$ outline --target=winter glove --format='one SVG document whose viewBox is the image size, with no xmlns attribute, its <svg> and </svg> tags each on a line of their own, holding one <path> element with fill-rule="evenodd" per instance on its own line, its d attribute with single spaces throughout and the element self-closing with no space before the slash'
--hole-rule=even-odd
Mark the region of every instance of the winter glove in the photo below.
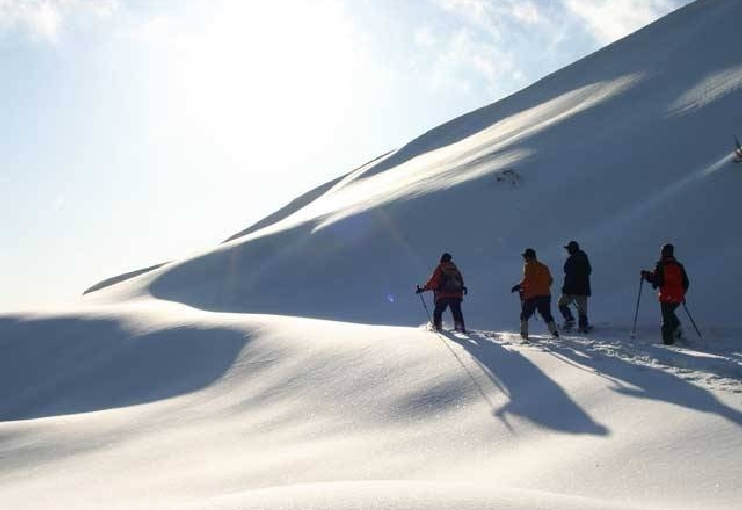
<svg viewBox="0 0 742 510">
<path fill-rule="evenodd" d="M 642 270 L 641 273 L 641 277 L 648 282 L 652 283 L 651 282 L 651 272 L 646 270 Z"/>
<path fill-rule="evenodd" d="M 464 295 L 468 294 L 468 287 L 464 286 L 463 289 L 463 293 Z"/>
<path fill-rule="evenodd" d="M 515 284 L 511 289 L 511 293 L 518 292 L 521 290 L 521 285 L 519 284 Z"/>
<path fill-rule="evenodd" d="M 416 294 L 419 294 L 425 292 L 425 290 L 418 285 L 416 289 Z"/>
</svg>

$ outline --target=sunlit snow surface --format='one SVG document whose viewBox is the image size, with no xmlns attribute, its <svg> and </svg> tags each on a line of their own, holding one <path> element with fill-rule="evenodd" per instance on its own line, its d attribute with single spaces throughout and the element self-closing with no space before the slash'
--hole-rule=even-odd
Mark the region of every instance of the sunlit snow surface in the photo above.
<svg viewBox="0 0 742 510">
<path fill-rule="evenodd" d="M 437 127 L 406 145 L 308 193 L 210 252 L 108 279 L 93 286 L 79 306 L 0 316 L 0 508 L 47 509 L 445 509 L 570 510 L 579 509 L 734 510 L 742 507 L 742 320 L 738 312 L 742 168 L 730 161 L 735 130 L 742 136 L 739 35 L 741 2 L 709 0 L 691 5 L 508 98 Z M 557 279 L 552 292 L 559 293 L 566 240 L 579 239 L 594 266 L 590 315 L 597 328 L 589 334 L 548 338 L 543 321 L 531 321 L 532 341 L 523 344 L 517 334 L 519 302 L 508 290 L 520 278 L 522 249 L 533 246 Z M 704 338 L 698 336 L 684 308 L 679 309 L 686 339 L 666 347 L 659 342 L 657 299 L 649 285 L 639 286 L 639 269 L 652 267 L 661 243 L 672 240 L 692 279 L 687 304 Z M 470 334 L 435 334 L 426 328 L 431 305 L 411 291 L 426 281 L 442 251 L 452 252 L 470 289 L 463 306 Z M 630 336 L 637 310 L 637 338 Z"/>
</svg>

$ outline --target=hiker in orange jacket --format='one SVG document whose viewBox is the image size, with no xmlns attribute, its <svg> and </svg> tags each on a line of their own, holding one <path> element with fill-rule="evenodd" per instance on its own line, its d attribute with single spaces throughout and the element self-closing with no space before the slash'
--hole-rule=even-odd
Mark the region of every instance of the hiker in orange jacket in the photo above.
<svg viewBox="0 0 742 510">
<path fill-rule="evenodd" d="M 464 283 L 462 274 L 453 262 L 450 254 L 445 253 L 441 256 L 439 264 L 426 284 L 422 287 L 417 287 L 417 294 L 427 291 L 433 291 L 435 304 L 433 315 L 433 326 L 436 331 L 442 330 L 442 314 L 449 306 L 453 315 L 455 328 L 462 333 L 466 333 L 461 306 L 463 295 L 469 292 Z"/>
<path fill-rule="evenodd" d="M 685 296 L 689 287 L 689 280 L 684 266 L 677 261 L 674 256 L 674 246 L 670 243 L 665 243 L 661 249 L 661 256 L 655 267 L 654 271 L 641 270 L 642 278 L 651 284 L 655 290 L 659 287 L 659 297 L 662 318 L 661 329 L 664 344 L 673 344 L 676 339 L 680 339 L 682 335 L 681 324 L 674 311 L 685 301 Z"/>
<path fill-rule="evenodd" d="M 553 337 L 559 337 L 558 329 L 550 310 L 551 304 L 550 286 L 554 282 L 547 265 L 537 261 L 535 249 L 529 248 L 521 255 L 524 259 L 523 277 L 520 283 L 513 286 L 510 292 L 520 292 L 522 307 L 520 318 L 520 335 L 524 340 L 528 340 L 528 320 L 537 311 L 542 317 Z"/>
</svg>

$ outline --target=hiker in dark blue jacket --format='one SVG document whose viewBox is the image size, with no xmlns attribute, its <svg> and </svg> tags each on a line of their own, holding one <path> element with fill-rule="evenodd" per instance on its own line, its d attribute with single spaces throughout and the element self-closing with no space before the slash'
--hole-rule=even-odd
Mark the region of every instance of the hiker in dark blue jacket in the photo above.
<svg viewBox="0 0 742 510">
<path fill-rule="evenodd" d="M 570 241 L 564 248 L 568 251 L 569 255 L 564 265 L 564 284 L 562 288 L 562 294 L 557 303 L 558 308 L 565 320 L 563 327 L 565 331 L 573 329 L 575 320 L 570 307 L 572 303 L 576 304 L 578 312 L 578 327 L 580 332 L 585 333 L 589 330 L 587 300 L 591 296 L 590 277 L 592 269 L 587 256 L 576 241 Z"/>
</svg>

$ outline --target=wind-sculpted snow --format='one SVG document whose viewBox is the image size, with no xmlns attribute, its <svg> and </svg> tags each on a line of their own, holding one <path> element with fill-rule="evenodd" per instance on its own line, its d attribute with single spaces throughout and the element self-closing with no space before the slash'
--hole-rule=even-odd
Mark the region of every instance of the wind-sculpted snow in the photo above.
<svg viewBox="0 0 742 510">
<path fill-rule="evenodd" d="M 34 509 L 53 508 L 204 509 L 352 508 L 591 509 L 733 509 L 738 501 L 738 459 L 742 446 L 739 359 L 730 340 L 721 349 L 665 348 L 640 341 L 633 345 L 608 332 L 553 341 L 536 335 L 530 344 L 521 344 L 514 332 L 476 331 L 469 335 L 435 334 L 422 328 L 395 328 L 272 316 L 212 314 L 150 299 L 124 306 L 102 307 L 58 317 L 4 317 L 0 322 L 3 353 L 3 411 L 0 423 L 0 499 L 4 507 Z"/>
<path fill-rule="evenodd" d="M 609 502 L 586 498 L 524 490 L 493 490 L 485 484 L 467 483 L 442 483 L 438 481 L 386 481 L 323 483 L 273 487 L 217 498 L 185 509 L 214 510 L 275 510 L 280 509 L 325 510 L 329 508 L 340 508 L 347 510 L 383 509 L 388 510 L 430 510 L 434 509 L 479 510 L 648 510 L 652 507 Z"/>
<path fill-rule="evenodd" d="M 670 109 L 671 113 L 685 113 L 694 108 L 702 107 L 715 101 L 721 97 L 742 88 L 742 65 L 738 65 L 731 68 L 715 73 L 715 74 L 705 78 L 691 89 L 686 92 L 671 105 Z"/>
<path fill-rule="evenodd" d="M 71 314 L 44 318 L 0 318 L 0 402 L 0 420 L 5 421 L 74 414 L 134 405 L 161 400 L 202 389 L 217 380 L 232 364 L 247 341 L 242 333 L 220 327 L 189 326 L 185 324 L 150 326 L 143 330 L 112 318 Z"/>
</svg>

